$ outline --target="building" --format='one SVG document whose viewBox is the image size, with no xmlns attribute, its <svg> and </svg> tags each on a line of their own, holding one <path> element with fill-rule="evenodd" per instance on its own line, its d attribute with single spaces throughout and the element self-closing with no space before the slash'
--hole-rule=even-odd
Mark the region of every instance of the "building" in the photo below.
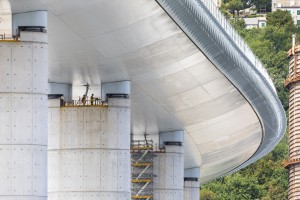
<svg viewBox="0 0 300 200">
<path fill-rule="evenodd" d="M 289 50 L 288 55 L 290 59 L 290 62 L 288 78 L 286 79 L 285 84 L 286 87 L 289 91 L 290 96 L 289 97 L 289 159 L 285 162 L 285 166 L 289 171 L 289 184 L 288 199 L 291 200 L 295 199 L 299 199 L 300 195 L 299 173 L 300 169 L 299 144 L 298 127 L 299 121 L 297 120 L 299 117 L 299 111 L 298 113 L 299 107 L 298 101 L 299 83 L 299 65 L 297 64 L 299 59 L 300 47 L 298 44 L 296 47 L 295 42 L 296 37 L 294 34 L 293 39 L 293 47 Z"/>
<path fill-rule="evenodd" d="M 257 28 L 264 28 L 266 25 L 267 24 L 266 17 L 258 17 L 254 18 L 243 18 L 245 22 L 246 28 L 246 29 Z"/>
<path fill-rule="evenodd" d="M 121 0 L 65 1 L 42 0 L 22 1 L 8 0 L 1 3 L 11 10 L 13 40 L 1 40 L 0 51 L 1 58 L 0 99 L 1 136 L 0 155 L 0 196 L 13 200 L 67 200 L 108 200 L 149 199 L 170 200 L 199 199 L 199 184 L 236 171 L 254 162 L 272 150 L 285 133 L 286 123 L 285 114 L 270 77 L 250 49 L 237 34 L 211 1 L 173 0 Z M 88 101 L 78 98 L 87 93 Z M 91 93 L 95 96 L 91 102 Z"/>
<path fill-rule="evenodd" d="M 299 1 L 291 0 L 272 0 L 272 12 L 276 11 L 277 9 L 284 10 L 288 10 L 286 11 L 290 12 L 295 24 L 300 24 L 300 3 Z"/>
</svg>

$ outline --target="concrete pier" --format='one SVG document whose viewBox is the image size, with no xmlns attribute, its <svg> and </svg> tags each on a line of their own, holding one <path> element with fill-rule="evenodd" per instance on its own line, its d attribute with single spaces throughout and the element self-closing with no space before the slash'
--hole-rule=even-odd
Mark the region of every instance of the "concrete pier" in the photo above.
<svg viewBox="0 0 300 200">
<path fill-rule="evenodd" d="M 0 136 L 0 200 L 47 200 L 47 121 L 48 105 L 47 94 L 48 66 L 48 53 L 47 34 L 38 32 L 21 32 L 21 41 L 9 42 L 2 41 L 0 45 L 0 119 L 1 123 Z"/>
<path fill-rule="evenodd" d="M 175 132 L 160 133 L 160 144 L 164 146 L 165 152 L 156 152 L 153 161 L 153 171 L 154 175 L 153 182 L 153 195 L 154 199 L 165 200 L 183 200 L 184 194 L 183 188 L 184 178 L 184 147 L 182 146 L 183 142 L 183 131 L 173 131 Z"/>
<path fill-rule="evenodd" d="M 166 152 L 162 153 L 155 153 L 153 165 L 154 178 L 153 179 L 153 195 L 154 199 L 165 200 L 183 200 L 183 192 L 184 170 L 184 164 L 183 147 L 174 145 L 165 145 Z"/>
<path fill-rule="evenodd" d="M 198 168 L 192 168 L 190 169 L 185 169 L 184 172 L 184 200 L 199 200 L 200 198 L 200 180 L 199 182 L 200 174 L 200 169 Z"/>
<path fill-rule="evenodd" d="M 49 117 L 49 200 L 63 200 L 70 199 L 74 200 L 91 199 L 100 200 L 126 200 L 130 199 L 130 100 L 122 98 L 113 98 L 108 100 L 108 106 L 85 106 L 59 107 L 59 100 L 50 100 Z"/>
</svg>

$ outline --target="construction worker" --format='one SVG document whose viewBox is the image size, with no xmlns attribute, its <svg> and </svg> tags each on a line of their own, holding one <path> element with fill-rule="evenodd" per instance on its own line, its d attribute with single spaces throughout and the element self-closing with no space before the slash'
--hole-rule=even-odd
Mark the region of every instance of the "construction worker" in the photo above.
<svg viewBox="0 0 300 200">
<path fill-rule="evenodd" d="M 86 103 L 86 95 L 83 95 L 82 100 L 82 104 L 85 105 Z"/>
<path fill-rule="evenodd" d="M 90 102 L 91 100 L 91 105 L 95 104 L 94 103 L 94 94 L 92 94 L 91 97 Z"/>
</svg>

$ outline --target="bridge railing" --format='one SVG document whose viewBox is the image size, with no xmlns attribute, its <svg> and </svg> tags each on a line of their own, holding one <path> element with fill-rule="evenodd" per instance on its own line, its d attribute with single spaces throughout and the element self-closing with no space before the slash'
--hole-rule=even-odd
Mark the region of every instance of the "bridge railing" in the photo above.
<svg viewBox="0 0 300 200">
<path fill-rule="evenodd" d="M 104 106 L 102 107 L 108 106 L 108 105 L 107 101 L 101 101 L 100 99 L 96 99 L 92 101 L 91 100 L 87 100 L 84 102 L 81 101 L 83 100 L 74 100 L 67 102 L 68 101 L 63 101 L 62 107 L 69 107 L 86 106 Z"/>
<path fill-rule="evenodd" d="M 256 57 L 250 48 L 244 41 L 241 36 L 237 33 L 226 18 L 212 0 L 195 0 L 203 3 L 215 18 L 223 29 L 224 29 L 234 42 L 252 63 L 257 69 L 266 79 L 271 86 L 276 91 L 275 87 L 272 80 L 267 71 L 263 66 L 259 59 Z"/>
</svg>

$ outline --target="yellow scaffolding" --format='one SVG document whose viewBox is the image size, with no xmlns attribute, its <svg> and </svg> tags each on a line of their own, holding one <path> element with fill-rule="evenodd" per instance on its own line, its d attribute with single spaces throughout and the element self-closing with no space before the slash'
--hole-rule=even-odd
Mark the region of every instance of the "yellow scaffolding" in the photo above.
<svg viewBox="0 0 300 200">
<path fill-rule="evenodd" d="M 132 194 L 131 199 L 148 200 L 153 199 L 153 143 L 152 141 L 144 140 L 135 140 L 137 141 L 132 141 L 131 150 L 131 168 L 132 174 L 131 172 L 132 181 L 131 179 L 132 189 Z"/>
</svg>

